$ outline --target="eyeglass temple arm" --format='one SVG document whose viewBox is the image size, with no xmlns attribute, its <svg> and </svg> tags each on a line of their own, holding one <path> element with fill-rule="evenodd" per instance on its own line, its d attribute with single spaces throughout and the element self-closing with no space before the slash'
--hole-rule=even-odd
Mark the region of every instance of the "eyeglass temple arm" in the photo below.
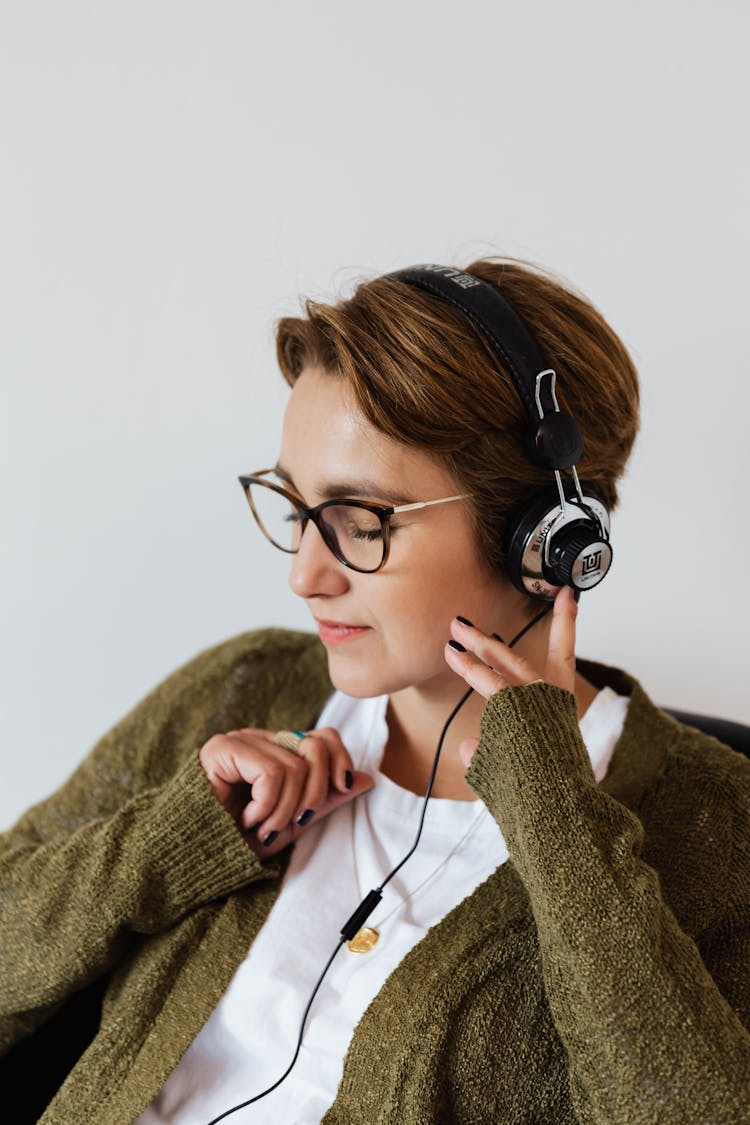
<svg viewBox="0 0 750 1125">
<path fill-rule="evenodd" d="M 396 506 L 392 510 L 394 514 L 409 511 L 420 509 L 435 505 L 466 498 L 466 494 L 460 494 L 458 495 L 437 499 L 431 501 L 410 503 L 410 504 Z"/>
</svg>

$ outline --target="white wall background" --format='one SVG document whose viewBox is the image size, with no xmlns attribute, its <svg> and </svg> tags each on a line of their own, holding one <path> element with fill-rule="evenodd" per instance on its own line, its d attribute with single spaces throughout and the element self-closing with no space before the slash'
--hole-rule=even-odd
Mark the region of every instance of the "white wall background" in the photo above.
<svg viewBox="0 0 750 1125">
<path fill-rule="evenodd" d="M 201 0 L 2 0 L 0 7 L 0 537 L 1 824 L 56 786 L 96 739 L 156 682 L 198 650 L 239 631 L 272 623 L 308 628 L 307 614 L 286 589 L 284 559 L 259 541 L 235 475 L 275 459 L 284 391 L 273 357 L 273 319 L 296 308 L 299 293 L 333 297 L 357 277 L 429 259 L 463 265 L 486 251 L 525 255 L 558 269 L 592 297 L 629 345 L 643 374 L 644 426 L 614 525 L 616 568 L 580 614 L 581 654 L 630 668 L 660 702 L 750 721 L 746 676 L 748 333 L 748 15 L 740 0 L 639 0 L 620 6 L 595 0 L 481 0 L 275 1 Z"/>
</svg>

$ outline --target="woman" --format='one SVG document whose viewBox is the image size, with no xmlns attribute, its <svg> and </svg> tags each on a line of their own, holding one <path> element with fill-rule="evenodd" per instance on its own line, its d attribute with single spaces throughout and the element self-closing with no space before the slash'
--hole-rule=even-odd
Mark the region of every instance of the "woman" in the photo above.
<svg viewBox="0 0 750 1125">
<path fill-rule="evenodd" d="M 42 1116 L 43 1122 L 206 1122 L 273 1088 L 237 1114 L 236 1120 L 299 1122 L 733 1122 L 750 1120 L 749 764 L 726 748 L 662 714 L 626 673 L 575 658 L 576 600 L 571 585 L 561 585 L 549 615 L 514 568 L 513 513 L 554 476 L 528 454 L 520 394 L 464 311 L 400 277 L 362 283 L 353 297 L 333 307 L 307 302 L 306 317 L 280 321 L 277 354 L 291 390 L 277 466 L 243 479 L 254 515 L 268 539 L 289 553 L 291 590 L 306 601 L 320 636 L 273 630 L 241 635 L 198 656 L 171 676 L 103 739 L 60 792 L 28 812 L 7 835 L 4 854 L 2 1037 L 7 1046 L 59 1020 L 54 1058 L 72 1023 L 73 997 L 104 990 L 97 1032 Z M 591 504 L 611 510 L 638 424 L 637 376 L 621 342 L 588 302 L 547 276 L 514 262 L 483 260 L 457 277 L 499 289 L 528 325 L 557 374 L 559 402 L 583 431 L 583 453 L 574 457 L 590 503 L 580 506 L 607 547 L 606 521 Z M 387 882 L 413 842 L 441 731 L 468 686 L 473 690 L 446 730 L 419 846 Z M 347 938 L 315 996 L 298 1060 L 285 1081 L 306 1003 L 344 928 Z M 347 918 L 372 887 L 383 888 L 372 915 L 347 928 Z M 559 477 L 575 506 L 573 468 Z"/>
</svg>

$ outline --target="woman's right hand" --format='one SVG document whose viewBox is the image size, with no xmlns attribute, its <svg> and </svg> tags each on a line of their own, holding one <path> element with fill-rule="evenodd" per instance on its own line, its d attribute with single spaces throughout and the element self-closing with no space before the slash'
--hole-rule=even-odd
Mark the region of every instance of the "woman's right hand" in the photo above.
<svg viewBox="0 0 750 1125">
<path fill-rule="evenodd" d="M 206 742 L 199 752 L 200 763 L 217 798 L 234 819 L 251 849 L 263 858 L 273 856 L 302 834 L 311 823 L 316 823 L 335 809 L 371 789 L 375 781 L 369 774 L 354 770 L 352 760 L 337 731 L 329 727 L 308 732 L 295 753 L 273 742 L 275 732 L 250 728 L 215 735 Z"/>
</svg>

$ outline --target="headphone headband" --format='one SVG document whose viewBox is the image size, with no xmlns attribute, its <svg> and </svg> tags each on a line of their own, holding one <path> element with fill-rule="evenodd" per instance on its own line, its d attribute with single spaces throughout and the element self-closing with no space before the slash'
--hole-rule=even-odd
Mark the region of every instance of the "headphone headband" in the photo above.
<svg viewBox="0 0 750 1125">
<path fill-rule="evenodd" d="M 606 576 L 612 561 L 608 513 L 596 495 L 583 495 L 575 467 L 583 448 L 580 430 L 573 418 L 559 410 L 555 394 L 556 373 L 548 365 L 538 343 L 518 312 L 494 285 L 455 268 L 433 264 L 423 264 L 388 273 L 385 277 L 418 287 L 458 308 L 472 321 L 510 375 L 529 418 L 528 448 L 532 460 L 554 471 L 557 488 L 539 490 L 509 522 L 506 539 L 507 571 L 516 588 L 529 595 L 544 600 L 553 599 L 561 585 L 570 585 L 577 590 L 591 589 Z M 566 496 L 561 470 L 570 470 L 576 495 Z"/>
<path fill-rule="evenodd" d="M 556 469 L 570 468 L 580 459 L 583 445 L 579 428 L 570 416 L 559 411 L 555 395 L 555 373 L 548 364 L 536 340 L 519 314 L 495 286 L 455 268 L 433 264 L 422 264 L 393 272 L 385 276 L 425 290 L 460 309 L 478 328 L 510 375 L 529 418 L 528 444 L 531 457 L 545 467 Z"/>
</svg>

